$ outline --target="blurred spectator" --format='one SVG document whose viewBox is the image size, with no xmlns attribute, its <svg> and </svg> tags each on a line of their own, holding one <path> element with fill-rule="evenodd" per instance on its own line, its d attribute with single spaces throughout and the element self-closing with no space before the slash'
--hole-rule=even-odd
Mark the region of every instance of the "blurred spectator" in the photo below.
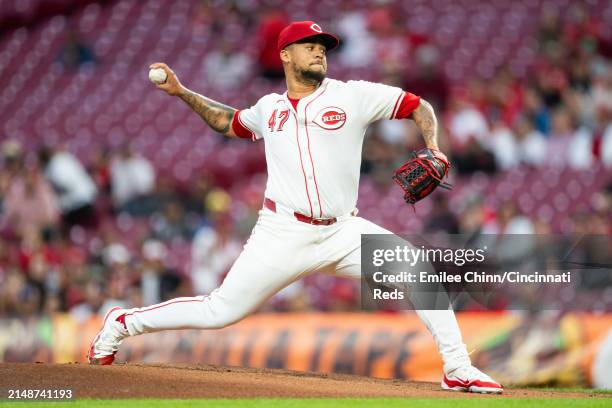
<svg viewBox="0 0 612 408">
<path fill-rule="evenodd" d="M 517 157 L 518 163 L 530 165 L 536 167 L 540 166 L 545 162 L 547 151 L 546 140 L 543 134 L 537 131 L 526 117 L 522 116 L 515 121 L 513 135 L 515 140 L 517 152 Z"/>
<path fill-rule="evenodd" d="M 544 10 L 540 19 L 537 39 L 540 50 L 546 49 L 551 43 L 554 44 L 558 43 L 561 39 L 562 30 L 558 14 L 556 10 L 552 10 L 550 7 Z"/>
<path fill-rule="evenodd" d="M 479 143 L 475 139 L 471 139 L 461 150 L 453 154 L 452 162 L 457 170 L 461 174 L 470 174 L 476 172 L 495 173 L 497 170 L 495 159 L 493 154 L 487 150 Z"/>
<path fill-rule="evenodd" d="M 17 140 L 12 139 L 8 139 L 3 142 L 1 146 L 2 162 L 3 167 L 10 169 L 15 169 L 20 167 L 23 163 L 23 149 L 21 145 Z"/>
<path fill-rule="evenodd" d="M 155 170 L 149 160 L 133 151 L 130 145 L 126 143 L 123 145 L 118 154 L 112 157 L 110 163 L 110 170 L 112 194 L 114 206 L 118 211 L 125 210 L 129 212 L 131 207 L 138 207 L 139 199 L 151 194 L 155 187 Z"/>
<path fill-rule="evenodd" d="M 0 210 L 0 227 L 7 228 L 19 237 L 23 236 L 25 231 L 31 230 L 41 233 L 45 229 L 51 229 L 56 227 L 59 220 L 59 209 L 56 196 L 49 185 L 40 173 L 35 163 L 25 163 L 21 146 L 18 142 L 10 139 L 2 143 L 2 167 L 0 171 L 4 176 L 0 182 L 0 196 L 2 203 Z"/>
<path fill-rule="evenodd" d="M 219 219 L 213 226 L 203 226 L 196 233 L 193 240 L 191 252 L 192 266 L 192 280 L 195 292 L 199 294 L 208 294 L 214 289 L 218 287 L 234 262 L 242 250 L 242 243 L 232 235 L 232 224 L 228 217 L 224 217 Z"/>
<path fill-rule="evenodd" d="M 365 174 L 374 174 L 379 169 L 384 172 L 390 171 L 393 167 L 396 160 L 397 150 L 390 144 L 385 142 L 382 135 L 379 131 L 384 128 L 375 127 L 366 138 L 363 150 L 363 155 L 361 171 Z"/>
<path fill-rule="evenodd" d="M 17 177 L 22 171 L 24 165 L 23 160 L 23 153 L 21 144 L 15 140 L 9 139 L 4 141 L 0 147 L 0 210 L 1 212 L 3 203 L 6 198 L 8 190 L 14 177 Z"/>
<path fill-rule="evenodd" d="M 568 48 L 574 50 L 585 47 L 589 47 L 596 50 L 597 43 L 601 36 L 601 24 L 598 20 L 598 16 L 590 15 L 584 4 L 574 2 L 568 10 L 565 23 L 563 35 L 563 41 Z"/>
<path fill-rule="evenodd" d="M 38 151 L 39 161 L 45 176 L 52 186 L 58 197 L 64 224 L 67 232 L 73 225 L 94 226 L 98 223 L 93 204 L 97 194 L 95 184 L 78 159 L 70 153 L 61 149 L 56 150 L 44 147 Z"/>
<path fill-rule="evenodd" d="M 349 3 L 343 3 L 344 10 L 341 14 L 336 26 L 336 29 L 342 41 L 338 56 L 340 63 L 348 67 L 365 67 L 369 66 L 374 57 L 375 47 L 376 41 L 368 29 L 366 10 L 355 7 Z"/>
<path fill-rule="evenodd" d="M 612 69 L 609 62 L 607 66 L 602 66 L 601 72 L 596 72 L 594 76 L 591 94 L 592 94 L 594 109 L 602 112 L 609 117 L 612 112 Z"/>
<path fill-rule="evenodd" d="M 195 2 L 195 9 L 190 12 L 190 16 L 198 31 L 202 28 L 210 30 L 211 34 L 216 36 L 223 35 L 226 30 L 234 30 L 238 27 L 251 27 L 258 7 L 257 3 L 246 2 L 238 0 L 224 0 L 215 2 L 208 0 L 199 0 Z"/>
<path fill-rule="evenodd" d="M 612 223 L 609 222 L 612 220 L 612 181 L 610 181 L 605 187 L 602 192 L 596 195 L 594 199 L 594 205 L 596 210 L 604 214 L 608 214 L 609 221 L 608 226 L 610 228 L 612 228 Z"/>
<path fill-rule="evenodd" d="M 564 109 L 558 109 L 553 113 L 551 133 L 547 148 L 547 164 L 557 167 L 564 167 L 568 165 L 575 168 L 585 168 L 590 166 L 593 162 L 592 149 L 592 135 L 586 128 L 582 128 L 576 131 L 573 126 L 573 120 L 569 112 Z"/>
<path fill-rule="evenodd" d="M 73 30 L 68 30 L 67 37 L 59 53 L 58 58 L 59 62 L 65 67 L 69 69 L 77 69 L 86 64 L 91 64 L 95 62 L 95 57 L 92 48 L 88 45 L 77 31 Z"/>
<path fill-rule="evenodd" d="M 465 200 L 466 203 L 464 208 L 460 211 L 458 216 L 460 233 L 469 236 L 477 236 L 482 234 L 484 224 L 490 221 L 494 215 L 485 206 L 480 197 L 473 196 Z"/>
<path fill-rule="evenodd" d="M 501 205 L 497 213 L 497 217 L 484 225 L 483 233 L 492 234 L 533 234 L 535 230 L 532 221 L 527 217 L 519 212 L 519 210 L 513 202 L 507 201 Z"/>
<path fill-rule="evenodd" d="M 40 299 L 41 295 L 37 287 L 28 284 L 24 276 L 18 270 L 14 269 L 9 271 L 5 278 L 2 286 L 0 286 L 0 310 L 2 314 L 10 316 L 17 316 L 22 317 L 33 316 L 37 314 L 39 310 Z"/>
<path fill-rule="evenodd" d="M 412 48 L 412 44 L 406 40 L 406 34 L 403 28 L 403 22 L 399 17 L 393 4 L 386 2 L 382 2 L 371 5 L 367 13 L 368 25 L 369 30 L 373 35 L 375 39 L 375 45 L 373 48 L 373 58 L 377 61 L 377 65 L 370 65 L 369 69 L 375 72 L 379 72 L 386 76 L 405 70 L 404 61 L 408 60 Z"/>
<path fill-rule="evenodd" d="M 219 45 L 217 49 L 211 52 L 206 59 L 205 66 L 205 74 L 211 87 L 220 90 L 228 90 L 241 88 L 251 72 L 252 63 L 248 55 L 243 49 L 233 46 L 229 41 L 222 41 Z"/>
<path fill-rule="evenodd" d="M 110 150 L 106 147 L 98 147 L 93 151 L 88 172 L 90 173 L 99 192 L 110 195 L 111 191 L 110 156 Z"/>
<path fill-rule="evenodd" d="M 414 148 L 421 144 L 419 138 L 418 129 L 412 129 L 411 123 L 407 121 L 397 120 L 392 121 L 382 121 L 376 124 L 376 134 L 386 143 L 392 146 L 402 147 L 403 146 L 407 147 L 411 146 Z"/>
<path fill-rule="evenodd" d="M 524 89 L 524 113 L 534 124 L 536 130 L 543 134 L 547 135 L 549 133 L 551 125 L 550 110 L 543 102 L 542 98 L 534 88 L 528 87 Z"/>
<path fill-rule="evenodd" d="M 446 196 L 442 194 L 432 194 L 433 206 L 431 213 L 424 225 L 424 231 L 430 233 L 445 232 L 449 234 L 459 234 L 459 223 L 455 214 L 450 211 L 448 200 Z"/>
<path fill-rule="evenodd" d="M 487 88 L 485 94 L 487 107 L 482 110 L 492 123 L 499 122 L 506 126 L 511 126 L 520 114 L 522 108 L 523 90 L 519 82 L 509 70 L 502 68 L 498 72 Z"/>
<path fill-rule="evenodd" d="M 496 162 L 498 168 L 506 170 L 515 166 L 518 162 L 518 158 L 519 154 L 518 149 L 518 145 L 511 130 L 506 127 L 501 121 L 499 121 L 493 125 L 492 131 L 490 136 L 491 140 L 490 143 Z"/>
<path fill-rule="evenodd" d="M 110 162 L 110 149 L 105 146 L 99 146 L 93 150 L 89 161 L 88 172 L 91 176 L 95 184 L 98 194 L 95 205 L 97 212 L 103 215 L 111 213 L 114 207 L 113 206 L 111 185 Z"/>
<path fill-rule="evenodd" d="M 108 267 L 112 269 L 115 265 L 125 265 L 129 263 L 131 259 L 131 255 L 129 250 L 122 244 L 118 242 L 110 242 L 105 248 L 103 252 L 103 261 Z"/>
<path fill-rule="evenodd" d="M 601 159 L 606 168 L 612 168 L 612 123 L 609 123 L 604 133 L 602 138 L 601 151 Z"/>
<path fill-rule="evenodd" d="M 275 80 L 284 78 L 284 71 L 277 47 L 277 43 L 278 37 L 283 28 L 289 24 L 289 20 L 285 13 L 278 9 L 269 9 L 263 12 L 255 35 L 257 40 L 258 48 L 258 54 L 257 61 L 261 75 L 266 78 Z"/>
<path fill-rule="evenodd" d="M 545 105 L 550 109 L 555 109 L 561 106 L 563 101 L 563 93 L 568 85 L 568 76 L 564 70 L 559 66 L 564 56 L 562 46 L 558 45 L 553 45 L 547 51 L 547 61 L 537 68 L 535 75 L 537 90 Z"/>
<path fill-rule="evenodd" d="M 449 129 L 449 133 L 454 145 L 461 147 L 468 145 L 472 140 L 482 145 L 487 143 L 486 139 L 489 133 L 489 128 L 485 116 L 478 110 L 474 106 L 467 98 L 467 96 L 458 91 L 451 99 L 448 125 Z"/>
<path fill-rule="evenodd" d="M 27 274 L 28 284 L 36 288 L 40 295 L 40 302 L 38 306 L 38 311 L 42 313 L 46 300 L 47 296 L 56 291 L 52 280 L 55 274 L 54 267 L 49 261 L 43 248 L 39 248 L 30 255 L 29 264 L 27 270 Z"/>
<path fill-rule="evenodd" d="M 496 124 L 491 135 L 491 144 L 498 168 L 508 169 L 523 165 L 539 167 L 545 164 L 547 160 L 547 149 L 545 137 L 534 129 L 530 121 L 523 116 L 516 120 L 512 130 L 500 123 Z"/>
<path fill-rule="evenodd" d="M 146 240 L 142 246 L 142 264 L 140 267 L 140 288 L 142 295 L 142 302 L 147 305 L 159 303 L 178 296 L 176 290 L 180 287 L 181 280 L 177 272 L 166 267 L 165 262 L 168 255 L 168 249 L 162 242 L 155 240 Z"/>
<path fill-rule="evenodd" d="M 173 199 L 164 205 L 162 212 L 153 214 L 151 222 L 153 236 L 159 240 L 167 242 L 176 239 L 188 240 L 192 238 L 193 234 L 193 229 L 187 219 L 183 205 L 178 199 Z"/>
<path fill-rule="evenodd" d="M 416 50 L 415 54 L 414 63 L 410 65 L 412 71 L 407 72 L 402 88 L 425 99 L 433 105 L 437 112 L 446 111 L 450 91 L 447 79 L 442 70 L 442 65 L 440 62 L 439 50 L 432 45 L 423 45 Z"/>
<path fill-rule="evenodd" d="M 570 86 L 575 90 L 581 93 L 587 93 L 591 90 L 592 81 L 588 57 L 582 56 L 577 59 L 570 65 L 569 80 Z"/>
<path fill-rule="evenodd" d="M 489 128 L 485 117 L 469 100 L 464 91 L 456 91 L 450 101 L 450 108 L 448 122 L 448 129 L 451 140 L 453 156 L 453 160 L 459 173 L 470 173 L 481 170 L 488 172 L 492 172 L 496 170 L 494 156 L 485 148 L 489 143 L 488 139 L 489 132 Z"/>
<path fill-rule="evenodd" d="M 192 213 L 202 215 L 206 214 L 205 199 L 211 188 L 211 184 L 212 176 L 204 170 L 195 175 L 189 186 L 188 196 L 185 199 L 185 204 L 186 210 Z"/>
<path fill-rule="evenodd" d="M 105 313 L 105 310 L 101 310 L 104 300 L 104 283 L 96 279 L 88 280 L 84 285 L 82 302 L 72 307 L 69 311 L 72 317 L 78 321 L 83 322 L 95 315 Z"/>
<path fill-rule="evenodd" d="M 104 280 L 105 284 L 106 294 L 104 302 L 100 308 L 104 312 L 117 305 L 127 308 L 139 306 L 131 303 L 128 297 L 130 293 L 130 288 L 137 283 L 137 275 L 132 269 L 131 264 L 133 260 L 132 255 L 128 248 L 124 245 L 115 241 L 109 241 L 103 251 L 103 259 L 107 269 L 107 273 Z"/>
<path fill-rule="evenodd" d="M 2 225 L 8 226 L 15 232 L 21 236 L 25 230 L 34 230 L 40 232 L 46 229 L 52 229 L 56 228 L 60 216 L 59 205 L 56 196 L 49 184 L 40 173 L 37 167 L 31 166 L 32 167 L 22 169 L 22 174 L 14 176 L 7 190 L 2 217 Z"/>
</svg>

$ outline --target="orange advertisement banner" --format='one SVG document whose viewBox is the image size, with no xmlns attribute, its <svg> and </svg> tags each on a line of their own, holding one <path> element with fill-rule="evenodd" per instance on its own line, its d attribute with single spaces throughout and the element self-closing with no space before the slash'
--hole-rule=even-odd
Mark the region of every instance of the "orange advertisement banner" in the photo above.
<svg viewBox="0 0 612 408">
<path fill-rule="evenodd" d="M 281 368 L 289 370 L 346 373 L 386 378 L 407 378 L 423 380 L 439 380 L 442 364 L 430 334 L 414 313 L 394 314 L 346 313 L 306 313 L 302 314 L 264 314 L 252 316 L 235 325 L 222 330 L 206 331 L 187 331 L 154 333 L 125 340 L 117 356 L 118 360 L 160 362 L 191 363 L 243 366 L 262 368 Z M 460 315 L 459 319 L 468 343 L 478 344 L 482 339 L 515 326 L 520 320 L 509 314 L 480 314 Z M 99 321 L 91 321 L 85 326 L 83 332 L 89 334 L 82 339 L 77 355 L 69 360 L 82 361 L 89 345 L 88 340 L 99 329 Z"/>
<path fill-rule="evenodd" d="M 442 373 L 442 363 L 430 334 L 413 312 L 398 314 L 338 313 L 257 314 L 233 326 L 220 330 L 204 331 L 188 330 L 153 333 L 125 339 L 117 356 L 117 361 L 227 365 L 307 371 L 345 373 L 386 378 L 438 381 Z M 612 314 L 541 314 L 534 316 L 522 314 L 484 312 L 480 313 L 458 313 L 457 317 L 473 363 L 506 384 L 576 386 L 593 384 L 592 367 L 605 365 L 599 352 L 606 337 L 612 339 Z M 101 326 L 99 317 L 80 323 L 67 315 L 57 315 L 52 319 L 0 320 L 0 361 L 84 362 L 89 343 Z"/>
</svg>

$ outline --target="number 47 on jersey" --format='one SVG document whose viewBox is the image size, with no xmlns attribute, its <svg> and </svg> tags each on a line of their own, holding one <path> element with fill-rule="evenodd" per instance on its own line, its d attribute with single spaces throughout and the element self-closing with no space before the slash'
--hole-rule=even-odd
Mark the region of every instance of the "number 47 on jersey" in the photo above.
<svg viewBox="0 0 612 408">
<path fill-rule="evenodd" d="M 289 115 L 289 110 L 284 110 L 280 111 L 277 109 L 273 111 L 273 112 L 268 121 L 268 126 L 271 132 L 277 131 L 282 131 L 284 125 L 288 119 Z M 275 130 L 275 126 L 277 123 L 278 120 L 278 125 Z"/>
</svg>

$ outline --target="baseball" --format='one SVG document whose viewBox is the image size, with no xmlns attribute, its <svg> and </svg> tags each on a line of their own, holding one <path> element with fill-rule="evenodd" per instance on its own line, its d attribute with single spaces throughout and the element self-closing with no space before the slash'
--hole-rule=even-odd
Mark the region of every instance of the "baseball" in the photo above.
<svg viewBox="0 0 612 408">
<path fill-rule="evenodd" d="M 166 82 L 167 76 L 166 72 L 161 68 L 153 68 L 149 70 L 149 77 L 150 81 L 156 84 L 162 84 Z"/>
</svg>

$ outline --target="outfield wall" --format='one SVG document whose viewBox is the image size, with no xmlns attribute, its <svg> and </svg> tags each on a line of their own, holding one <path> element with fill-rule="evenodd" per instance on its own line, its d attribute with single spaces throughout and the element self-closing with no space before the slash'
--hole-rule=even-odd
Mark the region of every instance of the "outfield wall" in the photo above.
<svg viewBox="0 0 612 408">
<path fill-rule="evenodd" d="M 302 314 L 261 314 L 252 316 L 237 324 L 222 330 L 206 331 L 171 331 L 130 338 L 125 341 L 117 357 L 119 361 L 206 364 L 278 368 L 293 370 L 348 373 L 386 378 L 401 378 L 429 381 L 439 381 L 442 364 L 430 335 L 414 313 L 395 314 L 339 313 L 306 313 Z M 505 384 L 531 385 L 581 386 L 605 383 L 606 378 L 611 378 L 612 356 L 607 350 L 612 340 L 612 315 L 568 314 L 558 317 L 553 314 L 528 317 L 519 313 L 458 313 L 459 322 L 474 363 Z M 47 362 L 83 362 L 90 341 L 99 328 L 100 319 L 96 317 L 81 323 L 66 315 L 56 315 L 52 319 L 0 320 L 0 361 Z"/>
</svg>

